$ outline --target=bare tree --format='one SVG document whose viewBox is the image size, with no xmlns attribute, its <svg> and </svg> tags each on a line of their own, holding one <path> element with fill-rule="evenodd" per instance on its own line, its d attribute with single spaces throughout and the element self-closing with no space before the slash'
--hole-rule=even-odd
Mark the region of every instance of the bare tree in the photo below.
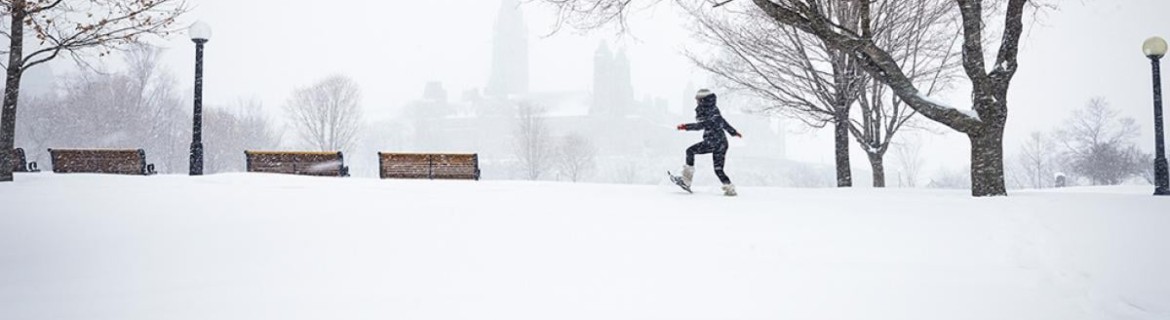
<svg viewBox="0 0 1170 320">
<path fill-rule="evenodd" d="M 159 66 L 160 49 L 143 45 L 133 45 L 124 54 L 125 70 L 114 72 L 83 72 L 62 78 L 60 97 L 49 95 L 35 98 L 25 105 L 18 128 L 23 136 L 16 141 L 29 141 L 40 150 L 49 147 L 86 147 L 143 148 L 160 173 L 185 168 L 187 157 L 186 143 L 190 134 L 182 124 L 189 122 L 173 76 Z"/>
<path fill-rule="evenodd" d="M 152 35 L 164 36 L 173 31 L 172 26 L 178 17 L 189 9 L 182 0 L 0 0 L 0 13 L 8 25 L 6 29 L 0 29 L 0 34 L 8 40 L 8 49 L 1 52 L 9 57 L 3 66 L 6 70 L 6 84 L 0 119 L 0 150 L 11 150 L 14 146 L 17 109 L 21 79 L 25 70 L 67 54 L 83 64 L 87 52 L 91 49 L 102 56 Z M 0 151 L 0 181 L 13 181 L 10 153 Z M 26 50 L 26 42 L 36 43 Z"/>
<path fill-rule="evenodd" d="M 749 6 L 724 5 L 731 1 L 720 2 L 717 6 L 735 9 L 758 10 L 780 24 L 793 27 L 816 37 L 832 48 L 843 50 L 877 80 L 888 85 L 895 95 L 915 111 L 930 119 L 967 135 L 971 143 L 971 190 L 973 196 L 994 196 L 1007 194 L 1004 179 L 1002 138 L 1007 116 L 1007 92 L 1011 81 L 1019 67 L 1017 56 L 1022 33 L 1024 12 L 1029 0 L 1012 0 L 989 2 L 989 10 L 984 10 L 984 0 L 954 0 L 961 18 L 963 67 L 972 85 L 972 112 L 965 112 L 932 99 L 907 74 L 894 55 L 876 42 L 873 21 L 881 19 L 871 7 L 882 2 L 898 0 L 858 1 L 783 0 L 751 0 Z M 623 21 L 632 7 L 633 0 L 543 0 L 558 9 L 558 21 L 585 28 L 595 27 L 610 21 Z M 855 10 L 859 18 L 855 26 L 841 25 L 828 3 L 840 3 Z M 988 38 L 983 35 L 988 25 L 983 20 L 1002 15 L 1004 23 L 1001 37 Z M 984 48 L 998 39 L 999 49 L 992 59 L 993 67 L 988 70 Z"/>
<path fill-rule="evenodd" d="M 162 68 L 159 63 L 163 49 L 143 44 L 132 44 L 126 52 L 124 59 L 127 65 L 126 76 L 129 81 L 128 103 L 130 107 L 128 118 L 137 120 L 134 124 L 139 131 L 135 135 L 141 137 L 139 141 L 142 147 L 150 151 L 155 160 L 156 169 L 160 172 L 172 172 L 188 168 L 189 152 L 187 145 L 190 140 L 190 133 L 183 128 L 190 123 L 180 94 L 177 89 L 177 83 L 174 77 L 169 71 Z"/>
<path fill-rule="evenodd" d="M 335 151 L 350 150 L 354 145 L 361 127 L 363 114 L 360 106 L 361 92 L 356 82 L 346 76 L 335 75 L 324 79 L 310 86 L 295 90 L 285 106 L 286 114 L 294 131 L 308 147 L 323 151 Z"/>
<path fill-rule="evenodd" d="M 647 164 L 653 160 L 642 155 L 623 155 L 625 156 L 609 157 L 602 160 L 602 169 L 599 170 L 605 173 L 604 181 L 619 184 L 645 184 L 651 181 L 659 181 L 646 175 L 646 171 Z"/>
<path fill-rule="evenodd" d="M 517 106 L 516 123 L 514 135 L 515 150 L 520 162 L 525 179 L 537 180 L 550 168 L 552 159 L 555 151 L 552 139 L 546 123 L 543 117 L 545 112 L 544 108 L 523 101 Z"/>
<path fill-rule="evenodd" d="M 916 187 L 920 177 L 920 173 L 924 163 L 921 153 L 922 143 L 916 138 L 911 139 L 902 139 L 902 142 L 892 145 L 898 162 L 899 176 L 900 185 L 912 188 Z"/>
<path fill-rule="evenodd" d="M 749 92 L 771 103 L 761 111 L 794 117 L 812 128 L 822 128 L 831 123 L 834 128 L 834 147 L 837 187 L 852 187 L 852 177 L 849 150 L 850 111 L 865 83 L 864 70 L 843 51 L 828 47 L 822 42 L 794 28 L 774 23 L 771 19 L 757 11 L 739 12 L 712 12 L 694 8 L 689 10 L 700 26 L 698 37 L 722 51 L 715 58 L 704 58 L 693 52 L 687 54 L 697 66 L 714 74 L 727 83 L 730 88 Z M 842 6 L 833 6 L 831 19 L 843 22 L 857 18 Z"/>
<path fill-rule="evenodd" d="M 1050 137 L 1042 132 L 1032 132 L 1021 148 L 1018 158 L 1018 167 L 1022 174 L 1022 178 L 1020 182 L 1022 186 L 1036 189 L 1051 187 L 1055 185 L 1054 177 L 1057 171 L 1058 154 L 1055 144 Z"/>
<path fill-rule="evenodd" d="M 1145 155 L 1131 141 L 1138 136 L 1139 127 L 1133 118 L 1120 117 L 1120 112 L 1109 107 L 1107 102 L 1101 98 L 1096 98 L 1089 101 L 1085 107 L 1075 111 L 1058 132 L 1066 149 L 1066 156 L 1069 160 L 1072 172 L 1082 177 L 1088 178 L 1093 185 L 1113 185 L 1118 184 L 1129 178 L 1140 175 Z"/>
<path fill-rule="evenodd" d="M 875 18 L 870 25 L 875 43 L 887 50 L 903 69 L 908 79 L 924 90 L 926 95 L 931 95 L 949 86 L 959 70 L 959 57 L 951 50 L 958 37 L 956 16 L 950 8 L 950 0 L 908 0 L 875 2 Z M 851 121 L 850 130 L 856 141 L 866 153 L 871 165 L 874 187 L 885 187 L 884 157 L 898 132 L 911 124 L 917 112 L 890 91 L 885 83 L 866 78 L 869 82 L 858 100 L 860 114 Z"/>
<path fill-rule="evenodd" d="M 243 150 L 266 150 L 278 147 L 280 140 L 280 134 L 271 121 L 262 111 L 262 104 L 257 100 L 242 100 L 232 108 L 210 108 L 205 111 L 205 140 L 207 141 L 206 160 L 207 171 L 211 173 L 228 172 L 236 172 L 245 170 Z"/>
<path fill-rule="evenodd" d="M 824 188 L 833 186 L 829 168 L 824 168 L 802 163 L 793 163 L 785 167 L 785 177 L 787 181 L 786 185 L 791 187 L 804 188 Z"/>
<path fill-rule="evenodd" d="M 556 165 L 560 176 L 572 182 L 577 182 L 587 177 L 592 173 L 596 166 L 596 159 L 597 149 L 590 140 L 579 134 L 573 133 L 563 137 L 557 146 L 557 161 Z"/>
<path fill-rule="evenodd" d="M 792 116 L 817 129 L 829 122 L 834 124 L 838 186 L 850 185 L 848 142 L 849 133 L 867 154 L 872 170 L 874 187 L 885 187 L 884 156 L 894 136 L 916 113 L 895 96 L 890 95 L 885 85 L 870 79 L 847 51 L 829 46 L 824 42 L 796 28 L 779 24 L 758 10 L 739 12 L 729 10 L 705 11 L 695 8 L 690 11 L 701 27 L 698 35 L 723 53 L 707 60 L 691 53 L 690 58 L 700 66 L 732 84 L 734 88 L 746 90 L 774 104 L 764 109 Z M 946 84 L 957 71 L 957 55 L 950 50 L 958 34 L 932 27 L 936 25 L 954 25 L 956 18 L 943 0 L 913 0 L 880 3 L 876 10 L 880 18 L 872 22 L 875 41 L 889 50 L 904 68 L 909 77 L 932 93 Z M 826 2 L 827 12 L 840 25 L 857 27 L 859 15 L 848 3 Z M 850 112 L 855 102 L 861 113 Z"/>
<path fill-rule="evenodd" d="M 1145 154 L 1144 159 L 1141 161 L 1142 165 L 1140 165 L 1140 176 L 1148 183 L 1152 185 L 1156 183 L 1155 167 L 1148 164 L 1154 163 L 1155 159 L 1155 153 L 1148 153 L 1150 154 Z"/>
<path fill-rule="evenodd" d="M 65 128 L 60 126 L 61 122 L 55 115 L 61 114 L 61 105 L 58 97 L 51 95 L 22 97 L 24 102 L 22 108 L 21 121 L 17 122 L 16 130 L 17 136 L 16 145 L 24 147 L 29 161 L 36 161 L 44 165 L 48 159 L 39 157 L 44 153 L 39 151 L 45 150 L 53 144 L 63 140 L 66 135 Z"/>
<path fill-rule="evenodd" d="M 932 177 L 927 187 L 931 188 L 948 189 L 964 189 L 971 186 L 970 177 L 967 173 L 960 169 L 947 168 L 945 167 L 939 169 Z"/>
</svg>

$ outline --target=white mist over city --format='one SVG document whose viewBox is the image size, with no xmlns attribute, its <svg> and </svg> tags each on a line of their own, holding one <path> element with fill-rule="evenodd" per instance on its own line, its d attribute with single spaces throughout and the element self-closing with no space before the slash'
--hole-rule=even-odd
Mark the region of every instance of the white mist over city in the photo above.
<svg viewBox="0 0 1170 320">
<path fill-rule="evenodd" d="M 1170 198 L 1162 109 L 1170 1 L 793 0 L 436 0 L 428 1 L 180 0 L 0 0 L 0 66 L 8 73 L 0 119 L 0 319 L 874 319 L 1170 319 Z"/>
</svg>

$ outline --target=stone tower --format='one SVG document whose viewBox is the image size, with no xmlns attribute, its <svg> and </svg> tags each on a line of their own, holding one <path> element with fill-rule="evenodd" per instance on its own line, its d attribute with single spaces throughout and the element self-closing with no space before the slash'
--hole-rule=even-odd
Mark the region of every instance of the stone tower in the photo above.
<svg viewBox="0 0 1170 320">
<path fill-rule="evenodd" d="M 593 81 L 593 101 L 590 113 L 594 115 L 615 116 L 625 116 L 633 113 L 635 105 L 634 100 L 634 94 L 631 81 L 630 63 L 624 49 L 620 49 L 615 53 L 611 51 L 606 43 L 602 42 L 595 51 Z"/>
<path fill-rule="evenodd" d="M 504 97 L 511 95 L 528 93 L 529 87 L 529 65 L 527 29 L 517 0 L 502 0 L 495 25 L 493 41 L 491 71 L 485 94 L 489 96 Z"/>
</svg>

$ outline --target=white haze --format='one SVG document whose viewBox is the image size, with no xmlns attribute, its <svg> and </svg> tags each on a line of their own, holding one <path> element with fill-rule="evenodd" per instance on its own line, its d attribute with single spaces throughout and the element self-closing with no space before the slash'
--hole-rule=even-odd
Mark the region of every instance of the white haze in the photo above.
<svg viewBox="0 0 1170 320">
<path fill-rule="evenodd" d="M 500 4 L 498 0 L 437 0 L 421 1 L 191 0 L 195 10 L 186 18 L 207 21 L 215 31 L 206 51 L 205 100 L 208 105 L 229 106 L 243 99 L 258 99 L 273 119 L 281 119 L 281 108 L 292 91 L 332 74 L 345 74 L 356 80 L 363 88 L 367 124 L 393 119 L 401 107 L 420 98 L 426 82 L 441 81 L 454 100 L 466 89 L 485 88 L 490 68 L 493 27 Z M 1149 63 L 1140 53 L 1141 42 L 1152 34 L 1170 38 L 1170 2 L 1162 0 L 1088 0 L 1059 2 L 1060 8 L 1039 14 L 1040 21 L 1028 24 L 1020 55 L 1021 68 L 1013 83 L 1009 104 L 1010 112 L 1005 149 L 1010 155 L 1031 131 L 1048 131 L 1092 97 L 1102 97 L 1143 126 L 1139 143 L 1148 152 L 1153 144 Z M 601 41 L 626 49 L 631 60 L 634 96 L 666 98 L 678 121 L 689 120 L 690 101 L 685 97 L 689 82 L 696 88 L 711 84 L 710 76 L 694 68 L 680 52 L 693 44 L 686 20 L 668 0 L 633 15 L 627 35 L 608 28 L 583 34 L 574 30 L 563 30 L 548 37 L 554 26 L 553 14 L 541 3 L 529 2 L 522 5 L 529 33 L 531 92 L 589 92 L 592 81 L 592 56 Z M 924 135 L 925 176 L 940 168 L 963 168 L 968 158 L 967 143 L 962 136 L 941 128 L 942 135 Z M 807 131 L 790 122 L 786 154 L 791 161 L 832 164 L 831 131 Z M 193 71 L 193 46 L 184 33 L 163 42 L 163 65 L 177 77 L 189 104 Z M 862 152 L 853 146 L 854 185 L 868 185 L 868 165 Z M 953 105 L 968 104 L 967 93 L 961 89 L 938 96 Z M 70 71 L 73 66 L 64 59 L 53 64 L 57 76 Z M 684 144 L 696 136 L 678 136 Z M 722 104 L 725 110 L 741 106 Z M 891 169 L 890 185 L 897 179 Z"/>
</svg>

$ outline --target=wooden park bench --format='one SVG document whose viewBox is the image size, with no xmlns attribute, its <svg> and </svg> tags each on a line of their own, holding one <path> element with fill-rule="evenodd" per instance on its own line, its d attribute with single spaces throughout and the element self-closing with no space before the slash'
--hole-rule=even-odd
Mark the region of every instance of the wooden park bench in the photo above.
<svg viewBox="0 0 1170 320">
<path fill-rule="evenodd" d="M 54 173 L 100 173 L 134 175 L 151 175 L 155 173 L 153 164 L 147 164 L 144 149 L 49 149 Z"/>
<path fill-rule="evenodd" d="M 12 150 L 11 156 L 11 160 L 13 165 L 13 172 L 39 172 L 39 170 L 36 162 L 28 162 L 25 152 L 22 148 L 16 148 Z"/>
<path fill-rule="evenodd" d="M 406 153 L 389 153 L 379 152 L 380 175 L 382 179 L 394 178 L 399 179 L 456 179 L 479 180 L 480 172 L 477 154 L 446 154 Z"/>
<path fill-rule="evenodd" d="M 301 175 L 345 177 L 349 176 L 348 169 L 344 164 L 342 152 L 302 152 L 280 151 L 245 151 L 246 159 L 246 167 L 248 172 L 275 173 Z"/>
</svg>

